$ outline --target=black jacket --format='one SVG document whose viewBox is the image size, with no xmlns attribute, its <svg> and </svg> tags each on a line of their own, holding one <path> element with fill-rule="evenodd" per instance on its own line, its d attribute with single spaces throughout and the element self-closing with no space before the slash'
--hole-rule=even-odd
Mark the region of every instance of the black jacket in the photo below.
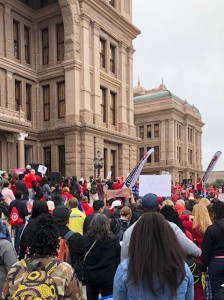
<svg viewBox="0 0 224 300">
<path fill-rule="evenodd" d="M 28 216 L 29 213 L 27 207 L 27 202 L 24 200 L 20 199 L 16 199 L 14 200 L 10 203 L 9 210 L 9 216 L 10 216 L 12 208 L 15 206 L 17 208 L 20 218 L 24 219 L 23 220 L 24 225 L 25 223 L 25 217 Z"/>
<path fill-rule="evenodd" d="M 69 249 L 71 259 L 72 267 L 74 268 L 78 278 L 80 281 L 82 278 L 82 271 L 83 273 L 82 261 L 84 257 L 85 253 L 85 250 L 82 236 L 80 233 L 74 232 L 74 234 L 68 239 Z M 70 232 L 70 229 L 65 225 L 58 225 L 59 231 L 61 237 L 64 237 L 69 230 Z"/>
<path fill-rule="evenodd" d="M 25 183 L 23 180 L 18 180 L 18 182 L 16 184 L 16 191 L 20 191 L 18 190 L 22 191 L 23 195 L 23 199 L 25 200 L 29 200 L 29 193 Z"/>
<path fill-rule="evenodd" d="M 224 219 L 216 220 L 214 224 L 209 226 L 206 231 L 203 239 L 202 250 L 202 271 L 205 272 L 207 271 L 207 268 L 209 264 L 209 261 L 212 257 L 217 256 L 224 256 Z"/>
<path fill-rule="evenodd" d="M 86 257 L 84 265 L 84 277 L 87 283 L 91 283 L 91 285 L 96 285 L 113 286 L 113 281 L 114 277 L 117 267 L 120 262 L 120 250 L 121 250 L 119 242 L 115 236 L 114 236 L 107 240 L 97 241 Z M 84 243 L 86 248 L 86 253 L 90 248 L 93 243 L 94 243 L 94 239 L 90 238 L 87 234 L 83 236 Z"/>
</svg>

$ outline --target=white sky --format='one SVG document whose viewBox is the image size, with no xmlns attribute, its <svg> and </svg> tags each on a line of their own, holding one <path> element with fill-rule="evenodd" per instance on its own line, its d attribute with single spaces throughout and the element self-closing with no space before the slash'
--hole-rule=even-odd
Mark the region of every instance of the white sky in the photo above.
<svg viewBox="0 0 224 300">
<path fill-rule="evenodd" d="M 134 55 L 134 85 L 136 87 L 139 75 L 141 85 L 148 89 L 159 87 L 163 77 L 166 86 L 172 93 L 194 105 L 199 109 L 204 123 L 203 132 L 202 146 L 203 168 L 206 169 L 214 153 L 219 150 L 223 152 L 214 170 L 224 170 L 224 82 L 224 0 L 133 0 L 133 22 L 141 31 L 141 33 L 134 42 L 134 47 L 136 51 Z"/>
</svg>

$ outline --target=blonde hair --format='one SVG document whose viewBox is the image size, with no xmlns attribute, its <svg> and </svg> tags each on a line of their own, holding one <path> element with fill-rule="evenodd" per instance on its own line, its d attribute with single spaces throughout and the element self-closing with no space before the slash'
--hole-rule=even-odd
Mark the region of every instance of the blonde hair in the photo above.
<svg viewBox="0 0 224 300">
<path fill-rule="evenodd" d="M 206 207 L 210 204 L 212 203 L 206 198 L 202 198 L 202 200 L 201 198 L 199 203 L 204 205 Z"/>
<path fill-rule="evenodd" d="M 204 235 L 205 232 L 208 226 L 212 225 L 212 221 L 211 220 L 206 206 L 200 203 L 198 204 L 196 204 L 193 209 L 194 220 L 193 221 L 193 229 L 197 228 L 198 227 L 201 234 Z"/>
<path fill-rule="evenodd" d="M 164 202 L 163 200 L 162 206 L 167 206 L 165 205 L 170 206 L 174 206 L 174 205 L 173 201 L 169 200 L 165 200 Z"/>
</svg>

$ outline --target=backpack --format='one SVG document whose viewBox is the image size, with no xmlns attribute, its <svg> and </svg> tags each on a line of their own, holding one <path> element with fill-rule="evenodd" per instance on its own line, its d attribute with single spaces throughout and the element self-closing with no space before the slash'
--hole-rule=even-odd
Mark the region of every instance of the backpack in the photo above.
<svg viewBox="0 0 224 300">
<path fill-rule="evenodd" d="M 9 219 L 9 224 L 13 226 L 21 224 L 25 223 L 24 222 L 22 218 L 21 218 L 18 211 L 16 207 L 14 206 L 11 211 Z"/>
<path fill-rule="evenodd" d="M 96 194 L 97 192 L 97 185 L 95 181 L 93 181 L 91 182 L 90 193 L 92 194 Z"/>
<path fill-rule="evenodd" d="M 10 300 L 20 300 L 27 299 L 31 300 L 38 299 L 42 299 L 51 300 L 58 299 L 57 291 L 57 287 L 51 275 L 52 271 L 61 263 L 57 261 L 51 261 L 48 265 L 44 266 L 42 262 L 37 263 L 35 267 L 28 259 L 22 259 L 21 262 L 22 267 L 24 267 L 26 272 L 22 280 L 17 289 L 12 296 Z"/>
<path fill-rule="evenodd" d="M 60 241 L 59 245 L 58 254 L 57 258 L 62 261 L 69 263 L 71 266 L 71 260 L 70 253 L 69 249 L 68 240 L 74 233 L 73 231 L 68 231 L 65 235 L 64 237 L 60 237 Z"/>
<path fill-rule="evenodd" d="M 125 231 L 127 230 L 129 226 L 129 222 L 126 220 L 121 220 L 120 218 L 116 218 L 118 219 L 115 219 L 116 223 L 116 225 L 113 231 L 114 231 L 114 233 L 117 237 L 120 243 L 123 239 L 123 236 Z"/>
</svg>

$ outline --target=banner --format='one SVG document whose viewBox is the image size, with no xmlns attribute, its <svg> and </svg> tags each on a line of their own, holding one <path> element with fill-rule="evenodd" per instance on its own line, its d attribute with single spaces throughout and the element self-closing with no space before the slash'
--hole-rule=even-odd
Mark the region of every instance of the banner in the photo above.
<svg viewBox="0 0 224 300">
<path fill-rule="evenodd" d="M 141 172 L 148 157 L 154 152 L 154 148 L 151 148 L 142 158 L 139 162 L 131 172 L 127 178 L 126 179 L 122 188 L 129 188 L 131 189 L 134 185 L 138 178 Z"/>
<path fill-rule="evenodd" d="M 221 151 L 217 151 L 213 157 L 205 172 L 201 182 L 202 182 L 202 185 L 205 186 L 210 175 L 215 165 L 220 157 L 222 153 Z"/>
<path fill-rule="evenodd" d="M 106 200 L 109 200 L 113 198 L 122 197 L 127 198 L 131 198 L 131 190 L 127 188 L 123 188 L 121 189 L 113 190 L 109 190 L 109 189 L 105 191 L 105 196 Z"/>
</svg>

